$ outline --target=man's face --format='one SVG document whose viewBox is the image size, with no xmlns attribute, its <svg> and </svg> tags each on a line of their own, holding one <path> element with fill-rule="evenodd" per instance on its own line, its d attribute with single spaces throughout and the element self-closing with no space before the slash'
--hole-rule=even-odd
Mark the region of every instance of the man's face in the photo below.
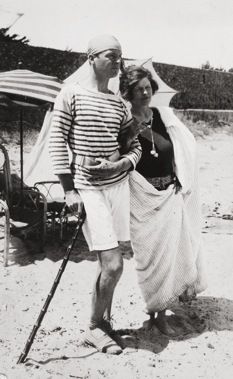
<svg viewBox="0 0 233 379">
<path fill-rule="evenodd" d="M 102 76 L 100 77 L 111 78 L 117 76 L 118 73 L 120 68 L 122 54 L 120 50 L 112 49 L 110 49 L 100 53 L 93 57 L 94 69 L 97 75 Z"/>
</svg>

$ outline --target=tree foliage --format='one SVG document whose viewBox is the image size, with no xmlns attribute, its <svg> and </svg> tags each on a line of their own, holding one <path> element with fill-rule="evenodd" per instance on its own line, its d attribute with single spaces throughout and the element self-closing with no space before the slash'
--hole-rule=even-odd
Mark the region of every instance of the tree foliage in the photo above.
<svg viewBox="0 0 233 379">
<path fill-rule="evenodd" d="M 216 71 L 226 72 L 227 70 L 220 66 L 221 67 L 216 67 L 212 66 L 208 60 L 203 64 L 201 65 L 201 69 Z M 231 70 L 227 71 L 230 72 L 230 71 Z"/>
<path fill-rule="evenodd" d="M 7 28 L 0 28 L 0 39 L 2 39 L 8 41 L 14 41 L 19 42 L 26 45 L 30 42 L 29 41 L 24 35 L 24 37 L 20 37 L 16 34 L 9 34 L 9 27 Z"/>
</svg>

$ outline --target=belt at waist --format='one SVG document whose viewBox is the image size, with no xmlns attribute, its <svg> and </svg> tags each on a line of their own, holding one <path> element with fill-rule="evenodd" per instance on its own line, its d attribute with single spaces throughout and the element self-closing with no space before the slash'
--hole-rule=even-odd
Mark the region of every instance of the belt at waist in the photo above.
<svg viewBox="0 0 233 379">
<path fill-rule="evenodd" d="M 95 166 L 99 164 L 98 159 L 98 157 L 94 158 L 73 153 L 73 157 L 72 162 L 81 166 Z M 116 150 L 115 152 L 108 157 L 101 157 L 99 158 L 105 159 L 109 161 L 114 162 L 118 160 L 120 156 L 119 150 Z"/>
<path fill-rule="evenodd" d="M 165 190 L 170 184 L 175 183 L 176 178 L 174 174 L 172 175 L 173 174 L 162 177 L 158 177 L 146 178 L 149 183 L 153 185 L 156 189 L 161 190 Z"/>
</svg>

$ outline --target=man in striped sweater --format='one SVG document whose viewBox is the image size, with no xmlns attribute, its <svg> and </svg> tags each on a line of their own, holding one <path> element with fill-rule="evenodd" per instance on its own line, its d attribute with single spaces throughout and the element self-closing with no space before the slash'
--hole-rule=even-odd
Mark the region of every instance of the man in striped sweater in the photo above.
<svg viewBox="0 0 233 379">
<path fill-rule="evenodd" d="M 131 115 L 122 99 L 108 90 L 109 79 L 117 75 L 120 68 L 122 52 L 118 41 L 114 36 L 104 35 L 93 38 L 89 43 L 88 54 L 90 72 L 84 86 L 82 83 L 67 86 L 62 89 L 55 103 L 50 139 L 50 153 L 55 173 L 59 178 L 65 193 L 66 202 L 72 212 L 80 214 L 84 206 L 86 214 L 86 219 L 82 229 L 90 250 L 96 251 L 99 263 L 98 274 L 94 284 L 90 322 L 86 332 L 85 342 L 95 347 L 100 351 L 112 354 L 119 354 L 122 350 L 117 334 L 113 330 L 109 321 L 113 294 L 123 270 L 123 260 L 118 241 L 130 241 L 129 222 L 130 213 L 129 204 L 128 172 L 134 169 L 141 156 L 141 148 L 139 142 L 135 140 L 126 154 L 120 156 L 118 139 L 120 132 L 132 122 Z M 68 148 L 72 152 L 72 161 L 70 165 Z"/>
</svg>

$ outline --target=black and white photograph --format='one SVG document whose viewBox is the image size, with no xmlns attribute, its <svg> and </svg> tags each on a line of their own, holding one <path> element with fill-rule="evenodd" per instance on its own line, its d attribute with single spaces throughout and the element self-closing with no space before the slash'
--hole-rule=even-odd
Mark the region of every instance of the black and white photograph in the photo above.
<svg viewBox="0 0 233 379">
<path fill-rule="evenodd" d="M 227 0 L 0 0 L 0 379 L 231 379 L 233 375 L 233 23 L 233 1 Z"/>
</svg>

